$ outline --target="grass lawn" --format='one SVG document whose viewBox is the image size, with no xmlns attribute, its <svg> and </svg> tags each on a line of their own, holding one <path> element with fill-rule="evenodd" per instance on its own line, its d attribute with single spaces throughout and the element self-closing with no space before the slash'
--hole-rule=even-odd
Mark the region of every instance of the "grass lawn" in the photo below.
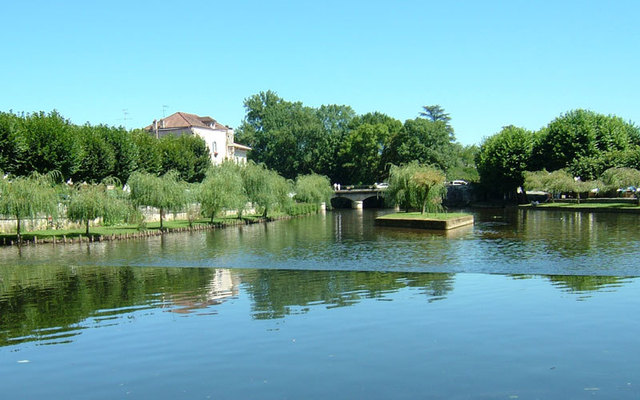
<svg viewBox="0 0 640 400">
<path fill-rule="evenodd" d="M 575 203 L 541 203 L 535 206 L 535 208 L 552 208 L 575 209 L 583 209 L 587 208 L 596 209 L 636 209 L 640 210 L 640 206 L 634 204 L 624 203 L 595 203 L 591 202 L 585 203 L 584 202 L 579 204 Z M 533 207 L 529 204 L 528 207 Z"/>
<path fill-rule="evenodd" d="M 431 213 L 425 212 L 423 215 L 419 212 L 400 212 L 398 213 L 388 214 L 378 218 L 385 219 L 415 219 L 448 220 L 462 217 L 472 215 L 465 213 Z"/>
<path fill-rule="evenodd" d="M 136 224 L 122 224 L 110 226 L 90 226 L 90 235 L 97 236 L 105 236 L 131 234 L 137 233 L 143 231 L 158 231 L 160 228 L 160 222 L 148 222 L 145 227 L 141 228 Z M 64 235 L 68 238 L 75 238 L 81 236 L 85 236 L 85 227 L 75 229 L 52 229 L 33 231 L 23 231 L 22 236 L 23 240 L 31 240 L 35 237 L 40 240 L 49 239 L 55 237 L 61 239 Z M 172 220 L 170 221 L 163 221 L 163 227 L 169 230 L 189 227 L 189 222 L 186 220 Z M 216 225 L 231 225 L 236 224 L 240 221 L 234 216 L 220 218 L 215 218 L 213 222 Z M 0 234 L 0 242 L 4 239 L 8 242 L 17 239 L 16 232 Z M 193 226 L 210 226 L 210 219 L 198 219 L 193 222 Z M 243 220 L 252 220 L 259 219 L 259 216 L 243 216 Z"/>
</svg>

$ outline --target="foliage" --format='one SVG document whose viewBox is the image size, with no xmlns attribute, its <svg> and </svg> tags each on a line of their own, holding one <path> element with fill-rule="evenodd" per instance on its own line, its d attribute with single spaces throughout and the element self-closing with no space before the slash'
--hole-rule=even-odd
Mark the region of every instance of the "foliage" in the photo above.
<svg viewBox="0 0 640 400">
<path fill-rule="evenodd" d="M 23 169 L 24 159 L 27 147 L 23 133 L 21 131 L 21 122 L 19 117 L 12 113 L 8 113 L 0 112 L 0 171 L 11 174 L 15 174 Z"/>
<path fill-rule="evenodd" d="M 481 183 L 490 191 L 506 193 L 515 193 L 516 189 L 524 184 L 524 172 L 527 168 L 530 159 L 533 146 L 533 134 L 525 129 L 512 126 L 506 126 L 498 133 L 484 140 L 477 155 L 476 161 Z"/>
<path fill-rule="evenodd" d="M 124 221 L 129 214 L 130 208 L 129 204 L 117 192 L 115 188 L 108 190 L 106 185 L 102 184 L 98 185 L 78 185 L 72 196 L 67 209 L 67 217 L 71 220 L 85 223 L 86 229 L 86 235 L 89 235 L 89 227 L 90 221 L 100 218 L 109 223 Z"/>
<path fill-rule="evenodd" d="M 425 211 L 432 212 L 440 211 L 441 207 L 442 199 L 445 193 L 444 183 L 445 177 L 443 172 L 434 167 L 420 164 L 416 161 L 400 167 L 392 166 L 390 170 L 389 182 L 389 186 L 386 192 L 389 199 L 395 204 L 403 208 L 407 211 L 411 208 L 419 208 L 423 214 Z"/>
<path fill-rule="evenodd" d="M 638 136 L 638 128 L 615 116 L 607 116 L 586 110 L 579 109 L 567 112 L 554 120 L 541 132 L 534 151 L 535 157 L 532 167 L 538 169 L 543 167 L 552 170 L 568 167 L 576 160 L 586 157 L 594 157 L 604 152 L 625 150 L 636 143 Z"/>
<path fill-rule="evenodd" d="M 263 217 L 267 217 L 269 212 L 279 208 L 284 210 L 291 202 L 290 194 L 292 189 L 290 183 L 285 179 L 274 171 L 268 169 L 262 164 L 256 164 L 253 162 L 248 162 L 246 166 L 242 169 L 243 184 L 249 201 L 256 207 L 261 208 Z"/>
<path fill-rule="evenodd" d="M 237 133 L 238 140 L 254 148 L 249 154 L 250 159 L 258 163 L 264 163 L 277 172 L 287 178 L 293 178 L 300 173 L 308 173 L 327 168 L 328 157 L 332 154 L 329 148 L 330 141 L 324 130 L 323 123 L 315 110 L 309 107 L 305 107 L 299 102 L 288 102 L 278 96 L 275 92 L 267 91 L 252 96 L 244 100 L 246 116 Z"/>
<path fill-rule="evenodd" d="M 211 221 L 222 211 L 238 211 L 239 216 L 247 203 L 247 197 L 244 191 L 241 171 L 241 167 L 232 162 L 228 161 L 210 169 L 201 185 L 198 197 L 203 215 L 210 217 Z"/>
<path fill-rule="evenodd" d="M 161 173 L 162 169 L 162 153 L 160 146 L 159 140 L 154 137 L 144 130 L 137 130 L 132 132 L 133 141 L 138 149 L 137 171 L 146 172 L 157 175 Z"/>
<path fill-rule="evenodd" d="M 34 173 L 27 177 L 17 177 L 11 180 L 5 179 L 0 179 L 0 215 L 11 216 L 15 217 L 17 224 L 17 232 L 18 242 L 21 242 L 21 221 L 27 218 L 34 218 L 41 214 L 45 214 L 49 216 L 57 216 L 59 199 L 54 184 L 55 177 L 60 174 L 53 173 L 45 175 L 37 173 Z"/>
<path fill-rule="evenodd" d="M 133 171 L 137 170 L 138 153 L 138 149 L 131 134 L 122 127 L 109 127 L 105 125 L 100 125 L 94 128 L 112 148 L 115 158 L 115 162 L 114 169 L 110 175 L 117 178 L 122 182 L 126 182 Z"/>
<path fill-rule="evenodd" d="M 22 120 L 22 127 L 27 148 L 29 149 L 25 154 L 25 162 L 20 174 L 27 175 L 33 171 L 44 174 L 54 171 L 59 171 L 65 180 L 71 177 L 78 169 L 83 156 L 81 142 L 76 138 L 74 127 L 55 110 L 48 114 L 41 112 L 29 115 Z"/>
<path fill-rule="evenodd" d="M 445 122 L 440 120 L 436 121 L 427 120 L 427 119 L 418 118 L 411 120 L 407 120 L 404 125 L 402 130 L 400 131 L 390 139 L 389 147 L 384 157 L 384 162 L 399 165 L 408 163 L 414 160 L 424 164 L 430 164 L 446 171 L 455 165 L 454 157 L 455 151 L 452 134 L 451 135 Z"/>
<path fill-rule="evenodd" d="M 552 193 L 552 199 L 556 197 L 555 195 L 562 193 L 575 193 L 579 203 L 580 199 L 580 194 L 588 191 L 598 186 L 598 183 L 594 181 L 588 181 L 584 182 L 574 176 L 566 169 L 561 169 L 550 173 L 545 170 L 533 172 L 525 172 L 525 180 L 523 185 L 526 190 L 542 190 Z"/>
<path fill-rule="evenodd" d="M 160 140 L 159 145 L 162 156 L 162 173 L 165 174 L 172 170 L 177 172 L 179 178 L 187 182 L 201 182 L 206 175 L 206 172 L 211 165 L 209 150 L 204 140 L 198 136 L 190 135 L 183 135 L 179 136 L 169 135 L 164 137 Z"/>
<path fill-rule="evenodd" d="M 344 171 L 341 177 L 343 181 L 359 184 L 378 181 L 380 176 L 379 171 L 379 165 L 380 156 L 383 150 L 383 143 L 386 143 L 389 133 L 388 128 L 383 124 L 371 124 L 365 123 L 352 130 L 346 137 L 342 147 L 338 154 L 339 160 Z"/>
<path fill-rule="evenodd" d="M 87 125 L 77 128 L 76 132 L 79 138 L 83 151 L 83 156 L 80 162 L 79 168 L 73 176 L 73 179 L 77 182 L 82 182 L 97 183 L 112 175 L 116 169 L 116 156 L 110 143 L 107 142 L 104 137 L 91 126 Z"/>
<path fill-rule="evenodd" d="M 184 182 L 179 180 L 178 175 L 175 171 L 171 171 L 161 176 L 157 176 L 147 173 L 135 172 L 129 177 L 128 184 L 131 190 L 130 197 L 133 203 L 137 206 L 148 206 L 158 208 L 160 213 L 160 227 L 163 228 L 163 218 L 165 210 L 172 210 L 176 211 L 185 205 L 187 201 Z"/>
<path fill-rule="evenodd" d="M 640 171 L 632 168 L 609 168 L 603 173 L 601 178 L 607 189 L 612 189 L 625 188 L 631 186 L 636 187 L 640 187 Z"/>
<path fill-rule="evenodd" d="M 326 176 L 322 176 L 317 174 L 310 174 L 308 175 L 301 175 L 296 178 L 294 191 L 296 200 L 305 203 L 309 203 L 319 205 L 322 203 L 330 204 L 330 200 L 333 194 L 333 191 L 329 180 Z"/>
</svg>

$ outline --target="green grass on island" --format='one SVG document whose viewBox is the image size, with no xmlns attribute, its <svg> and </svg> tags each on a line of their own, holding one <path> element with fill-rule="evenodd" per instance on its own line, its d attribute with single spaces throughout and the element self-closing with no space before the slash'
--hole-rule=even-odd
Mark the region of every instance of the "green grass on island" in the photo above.
<svg viewBox="0 0 640 400">
<path fill-rule="evenodd" d="M 385 215 L 377 218 L 384 219 L 414 219 L 437 220 L 448 220 L 468 216 L 472 214 L 464 213 L 433 213 L 425 212 L 423 215 L 419 212 L 399 212 Z"/>
</svg>

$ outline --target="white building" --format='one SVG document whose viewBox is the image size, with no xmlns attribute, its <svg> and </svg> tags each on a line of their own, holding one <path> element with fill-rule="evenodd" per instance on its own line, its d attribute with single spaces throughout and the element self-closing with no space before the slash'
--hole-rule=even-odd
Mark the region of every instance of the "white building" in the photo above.
<svg viewBox="0 0 640 400">
<path fill-rule="evenodd" d="M 205 142 L 210 151 L 212 163 L 219 164 L 226 159 L 230 159 L 240 163 L 246 163 L 247 159 L 247 153 L 251 148 L 234 142 L 234 134 L 233 129 L 220 123 L 208 116 L 203 117 L 193 114 L 181 112 L 177 112 L 167 117 L 159 120 L 153 120 L 155 121 L 144 129 L 152 133 L 158 138 L 168 135 L 196 135 L 202 138 Z"/>
</svg>

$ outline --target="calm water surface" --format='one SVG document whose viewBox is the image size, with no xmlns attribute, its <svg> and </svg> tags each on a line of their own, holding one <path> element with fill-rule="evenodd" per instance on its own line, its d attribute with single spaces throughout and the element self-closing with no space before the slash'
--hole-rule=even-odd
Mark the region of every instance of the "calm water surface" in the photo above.
<svg viewBox="0 0 640 400">
<path fill-rule="evenodd" d="M 475 227 L 450 233 L 374 228 L 371 221 L 378 212 L 332 211 L 325 215 L 203 233 L 170 235 L 138 241 L 0 249 L 0 392 L 5 399 L 71 398 L 109 399 L 113 398 L 278 399 L 287 398 L 568 399 L 597 398 L 640 399 L 639 285 L 640 216 L 528 211 L 489 211 L 477 214 Z"/>
</svg>

